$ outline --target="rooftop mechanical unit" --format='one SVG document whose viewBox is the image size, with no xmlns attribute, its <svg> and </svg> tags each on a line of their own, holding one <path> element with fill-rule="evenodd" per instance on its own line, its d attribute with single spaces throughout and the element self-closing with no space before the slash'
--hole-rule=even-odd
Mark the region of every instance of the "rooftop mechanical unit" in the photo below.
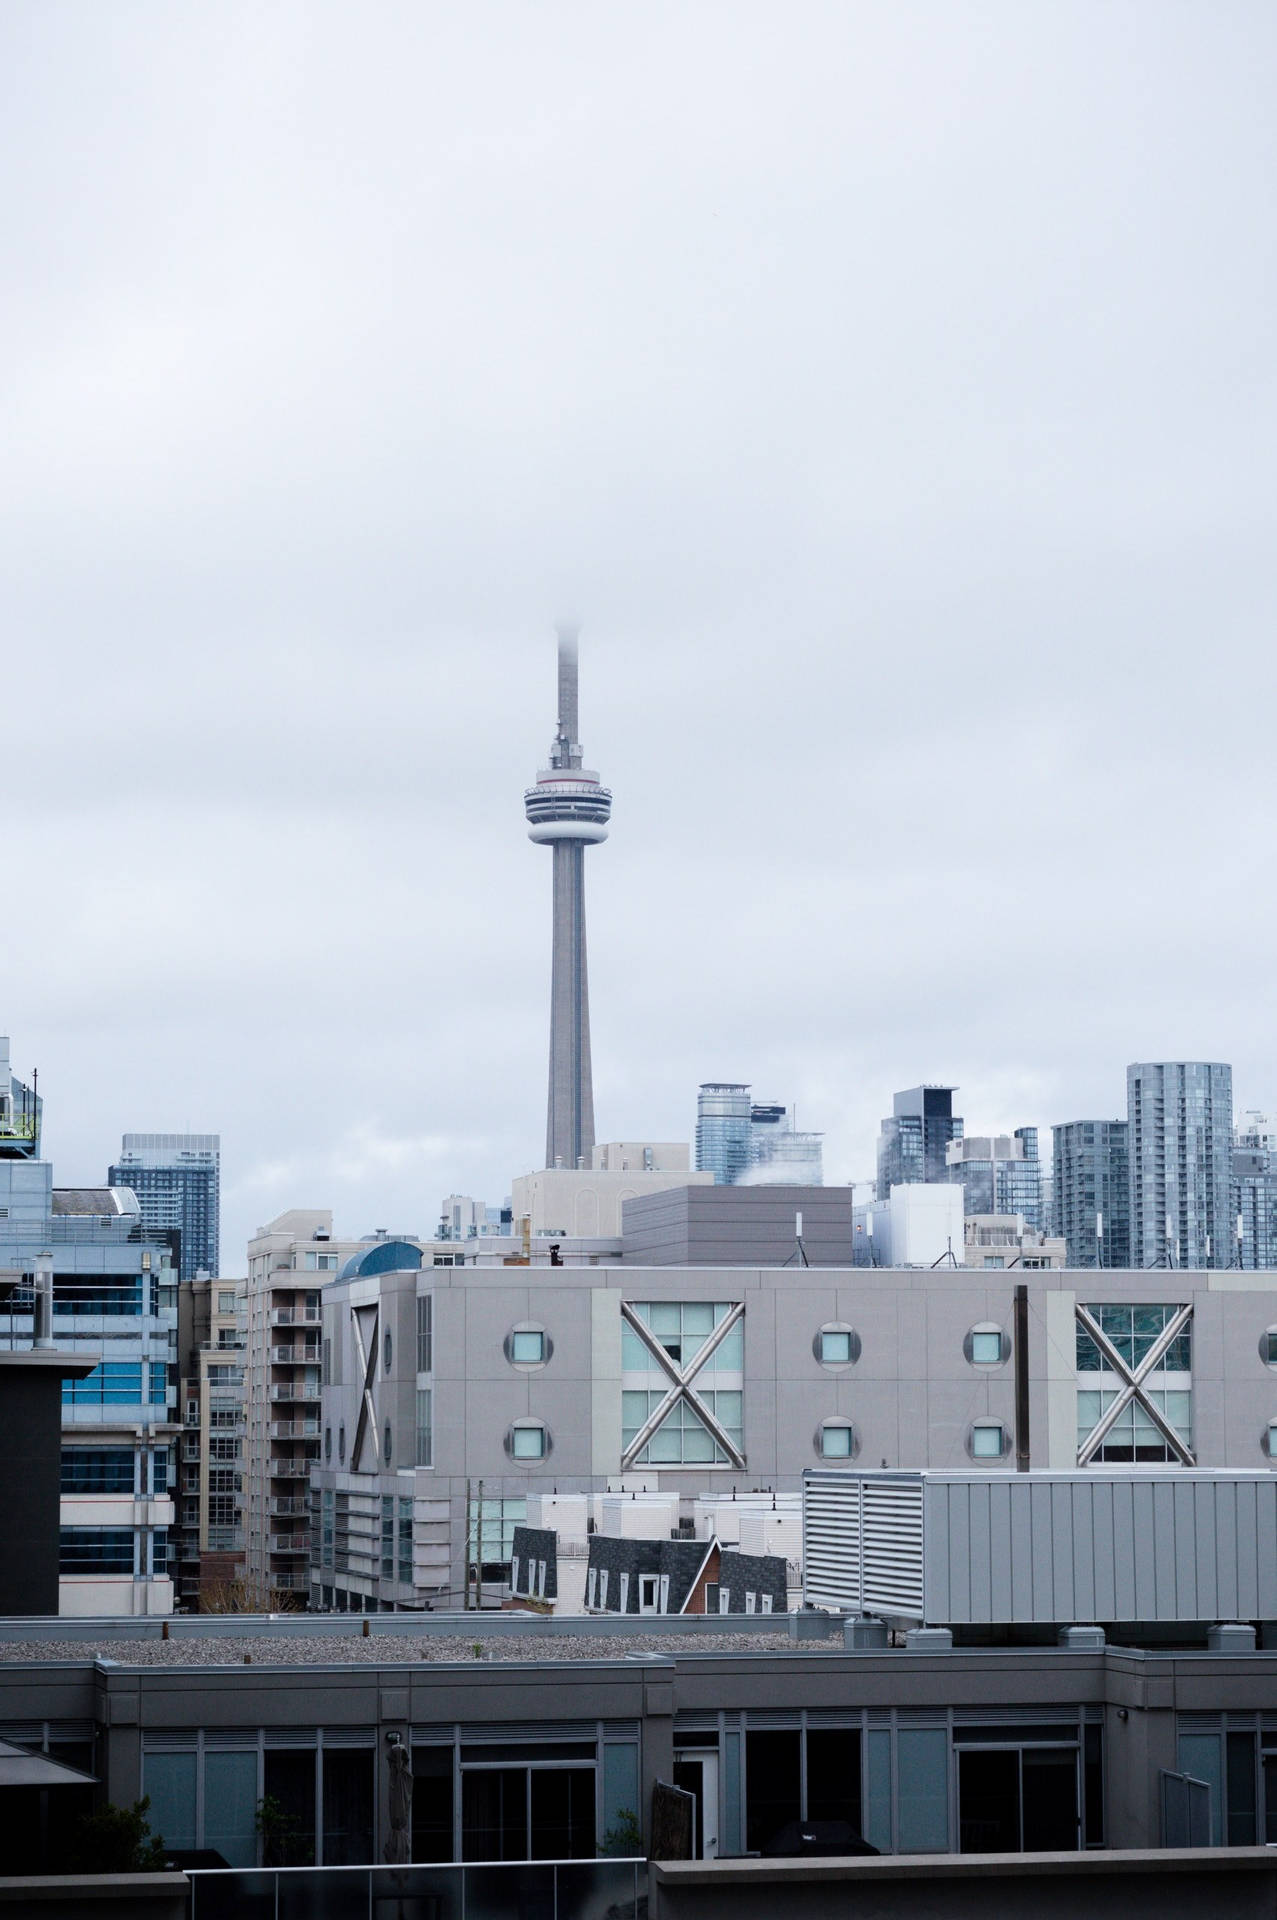
<svg viewBox="0 0 1277 1920">
<path fill-rule="evenodd" d="M 803 1490 L 804 1598 L 812 1606 L 876 1614 L 895 1624 L 963 1625 L 1277 1620 L 1277 1476 L 1264 1472 L 1218 1472 L 1167 1467 L 1049 1472 L 807 1470 Z"/>
</svg>

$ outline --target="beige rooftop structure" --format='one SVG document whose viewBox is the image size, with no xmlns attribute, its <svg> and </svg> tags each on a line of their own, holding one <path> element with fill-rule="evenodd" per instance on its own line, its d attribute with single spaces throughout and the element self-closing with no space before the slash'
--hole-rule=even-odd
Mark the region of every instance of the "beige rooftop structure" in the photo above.
<svg viewBox="0 0 1277 1920">
<path fill-rule="evenodd" d="M 616 1142 L 595 1145 L 589 1169 L 550 1168 L 517 1177 L 512 1184 L 512 1205 L 515 1224 L 528 1216 L 532 1236 L 559 1234 L 572 1237 L 612 1239 L 620 1238 L 622 1205 L 641 1196 L 691 1185 L 713 1185 L 713 1174 L 689 1172 L 690 1151 L 686 1143 Z"/>
</svg>

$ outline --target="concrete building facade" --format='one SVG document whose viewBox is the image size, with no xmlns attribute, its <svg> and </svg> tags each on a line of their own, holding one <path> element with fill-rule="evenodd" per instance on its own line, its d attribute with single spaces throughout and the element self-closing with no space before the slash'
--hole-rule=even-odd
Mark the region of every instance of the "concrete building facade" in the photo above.
<svg viewBox="0 0 1277 1920">
<path fill-rule="evenodd" d="M 244 1363 L 235 1358 L 216 1362 L 211 1383 L 224 1398 L 217 1410 L 229 1417 L 242 1407 L 244 1443 L 242 1499 L 246 1580 L 262 1606 L 304 1604 L 309 1591 L 310 1552 L 309 1477 L 320 1450 L 321 1293 L 349 1257 L 362 1249 L 364 1243 L 334 1241 L 330 1210 L 295 1209 L 278 1216 L 249 1242 Z"/>
<path fill-rule="evenodd" d="M 416 1266 L 346 1278 L 322 1295 L 331 1372 L 323 1387 L 321 1456 L 312 1473 L 323 1524 L 310 1587 L 317 1606 L 382 1608 L 463 1605 L 478 1557 L 494 1601 L 530 1494 L 602 1493 L 622 1475 L 640 1473 L 656 1492 L 677 1494 L 686 1520 L 707 1490 L 795 1492 L 808 1465 L 840 1461 L 892 1467 L 1117 1464 L 1269 1469 L 1277 1460 L 1277 1292 L 1238 1272 L 1071 1273 L 1058 1270 L 876 1270 L 785 1267 L 439 1268 Z"/>
</svg>

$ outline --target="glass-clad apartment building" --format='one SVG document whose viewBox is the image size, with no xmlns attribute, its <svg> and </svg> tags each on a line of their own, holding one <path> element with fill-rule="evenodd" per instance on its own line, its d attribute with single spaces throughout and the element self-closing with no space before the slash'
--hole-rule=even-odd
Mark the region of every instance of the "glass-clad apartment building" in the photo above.
<svg viewBox="0 0 1277 1920">
<path fill-rule="evenodd" d="M 144 1227 L 154 1232 L 180 1232 L 179 1279 L 190 1282 L 198 1272 L 219 1275 L 220 1137 L 215 1134 L 124 1134 L 120 1161 L 108 1170 L 107 1185 L 130 1189 L 138 1198 Z"/>
<path fill-rule="evenodd" d="M 1053 1151 L 1055 1228 L 1065 1240 L 1069 1269 L 1127 1268 L 1130 1264 L 1130 1207 L 1128 1122 L 1120 1120 L 1084 1120 L 1053 1126 Z"/>
</svg>

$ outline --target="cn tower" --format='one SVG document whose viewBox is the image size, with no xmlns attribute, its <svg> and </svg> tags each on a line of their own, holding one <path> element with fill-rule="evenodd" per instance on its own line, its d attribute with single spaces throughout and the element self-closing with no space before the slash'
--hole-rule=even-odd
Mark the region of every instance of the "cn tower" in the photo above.
<svg viewBox="0 0 1277 1920">
<path fill-rule="evenodd" d="M 538 773 L 536 785 L 524 793 L 530 840 L 553 848 L 553 923 L 550 1056 L 546 1147 L 546 1167 L 588 1165 L 595 1144 L 588 999 L 584 887 L 585 846 L 606 840 L 612 794 L 600 784 L 597 774 L 584 768 L 578 735 L 578 674 L 577 629 L 563 626 L 558 629 L 558 720 L 548 766 Z"/>
</svg>

